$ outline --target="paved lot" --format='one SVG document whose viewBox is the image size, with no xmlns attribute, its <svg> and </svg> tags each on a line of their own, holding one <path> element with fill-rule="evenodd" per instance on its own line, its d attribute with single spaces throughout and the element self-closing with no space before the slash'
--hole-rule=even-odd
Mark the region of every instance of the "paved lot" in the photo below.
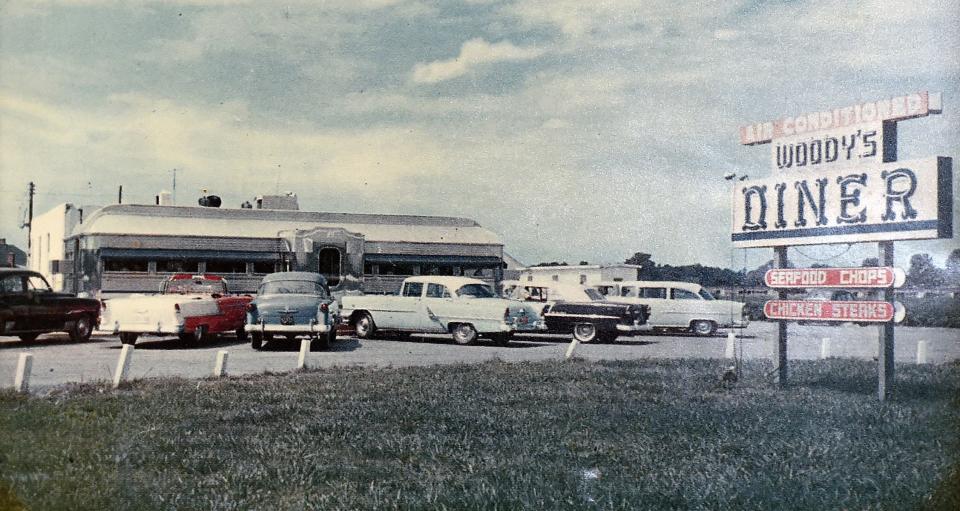
<svg viewBox="0 0 960 511">
<path fill-rule="evenodd" d="M 329 351 L 309 353 L 309 367 L 358 366 L 377 367 L 466 363 L 497 359 L 509 361 L 529 361 L 563 358 L 569 340 L 562 337 L 525 336 L 504 347 L 497 347 L 485 341 L 473 346 L 458 346 L 441 337 L 415 337 L 410 341 L 382 340 L 359 341 L 352 338 L 341 340 Z M 293 369 L 297 363 L 299 344 L 269 345 L 264 351 L 256 352 L 247 344 L 228 338 L 194 347 L 185 347 L 175 338 L 145 338 L 137 343 L 130 374 L 133 379 L 163 376 L 204 377 L 211 374 L 218 350 L 229 350 L 228 373 L 233 375 L 259 373 L 266 371 L 281 372 Z M 81 344 L 71 343 L 65 334 L 50 334 L 28 344 L 12 337 L 0 337 L 0 387 L 12 386 L 18 357 L 22 353 L 33 353 L 31 388 L 35 393 L 68 382 L 110 381 L 122 346 L 115 337 L 100 337 Z M 593 360 L 617 360 L 647 358 L 723 358 L 726 344 L 725 332 L 710 338 L 676 335 L 647 335 L 620 339 L 614 345 L 580 345 L 576 356 Z M 831 356 L 870 359 L 876 357 L 877 327 L 790 325 L 789 358 L 794 359 L 819 359 L 822 338 L 830 337 Z M 902 327 L 897 329 L 896 362 L 913 363 L 916 359 L 918 341 L 926 341 L 928 362 L 939 363 L 960 360 L 960 329 Z M 756 322 L 742 332 L 736 344 L 745 359 L 768 359 L 772 357 L 776 335 L 776 324 Z"/>
</svg>

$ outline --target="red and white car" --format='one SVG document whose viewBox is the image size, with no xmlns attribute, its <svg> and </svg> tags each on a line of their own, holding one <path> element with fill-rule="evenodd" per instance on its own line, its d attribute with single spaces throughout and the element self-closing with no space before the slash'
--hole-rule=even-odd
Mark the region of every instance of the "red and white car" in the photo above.
<svg viewBox="0 0 960 511">
<path fill-rule="evenodd" d="M 247 336 L 244 326 L 247 305 L 253 300 L 251 295 L 229 295 L 226 282 L 222 277 L 211 275 L 176 274 L 161 283 L 159 295 L 134 295 L 103 300 L 100 328 L 96 333 L 103 335 L 119 335 L 121 343 L 133 345 L 140 335 L 176 335 L 184 342 L 198 342 L 218 334 L 226 333 L 235 334 L 239 340 L 245 340 Z"/>
</svg>

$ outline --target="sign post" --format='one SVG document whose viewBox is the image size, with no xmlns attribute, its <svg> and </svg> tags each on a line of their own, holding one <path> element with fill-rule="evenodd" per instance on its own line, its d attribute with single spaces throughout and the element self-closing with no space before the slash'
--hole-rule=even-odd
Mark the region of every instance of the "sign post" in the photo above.
<svg viewBox="0 0 960 511">
<path fill-rule="evenodd" d="M 894 346 L 895 338 L 893 320 L 879 325 L 878 370 L 878 397 L 880 401 L 884 401 L 891 395 L 894 381 Z M 892 267 L 894 260 L 894 246 L 892 241 L 879 242 L 879 264 Z M 894 292 L 892 287 L 883 290 L 883 298 L 892 308 L 894 299 Z"/>
<path fill-rule="evenodd" d="M 788 325 L 786 321 L 781 321 L 778 321 L 778 338 L 776 354 L 777 357 L 775 383 L 781 387 L 786 385 L 788 377 L 787 364 L 788 364 L 787 347 Z M 785 269 L 788 267 L 787 246 L 779 246 L 774 248 L 774 267 L 778 269 Z M 783 300 L 787 298 L 786 291 L 782 290 L 778 290 L 778 299 Z"/>
</svg>

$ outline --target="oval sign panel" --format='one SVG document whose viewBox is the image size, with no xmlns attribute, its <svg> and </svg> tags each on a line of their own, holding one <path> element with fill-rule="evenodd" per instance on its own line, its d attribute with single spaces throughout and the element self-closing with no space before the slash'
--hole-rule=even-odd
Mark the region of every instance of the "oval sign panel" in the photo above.
<svg viewBox="0 0 960 511">
<path fill-rule="evenodd" d="M 901 287 L 905 281 L 906 276 L 904 271 L 898 268 L 886 267 L 858 267 L 854 268 L 788 268 L 768 270 L 765 274 L 764 279 L 767 286 L 773 288 L 878 288 Z"/>
<path fill-rule="evenodd" d="M 884 301 L 839 301 L 805 300 L 774 300 L 765 302 L 764 313 L 768 319 L 788 320 L 874 322 L 880 323 L 894 320 L 901 321 L 905 315 L 905 311 L 901 304 L 894 305 Z"/>
</svg>

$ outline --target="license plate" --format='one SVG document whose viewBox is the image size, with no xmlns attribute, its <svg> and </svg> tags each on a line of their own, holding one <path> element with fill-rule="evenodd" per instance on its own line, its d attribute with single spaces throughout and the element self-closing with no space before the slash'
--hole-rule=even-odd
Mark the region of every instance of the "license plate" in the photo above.
<svg viewBox="0 0 960 511">
<path fill-rule="evenodd" d="M 292 314 L 280 314 L 280 324 L 283 325 L 293 325 L 294 323 L 294 318 Z"/>
</svg>

